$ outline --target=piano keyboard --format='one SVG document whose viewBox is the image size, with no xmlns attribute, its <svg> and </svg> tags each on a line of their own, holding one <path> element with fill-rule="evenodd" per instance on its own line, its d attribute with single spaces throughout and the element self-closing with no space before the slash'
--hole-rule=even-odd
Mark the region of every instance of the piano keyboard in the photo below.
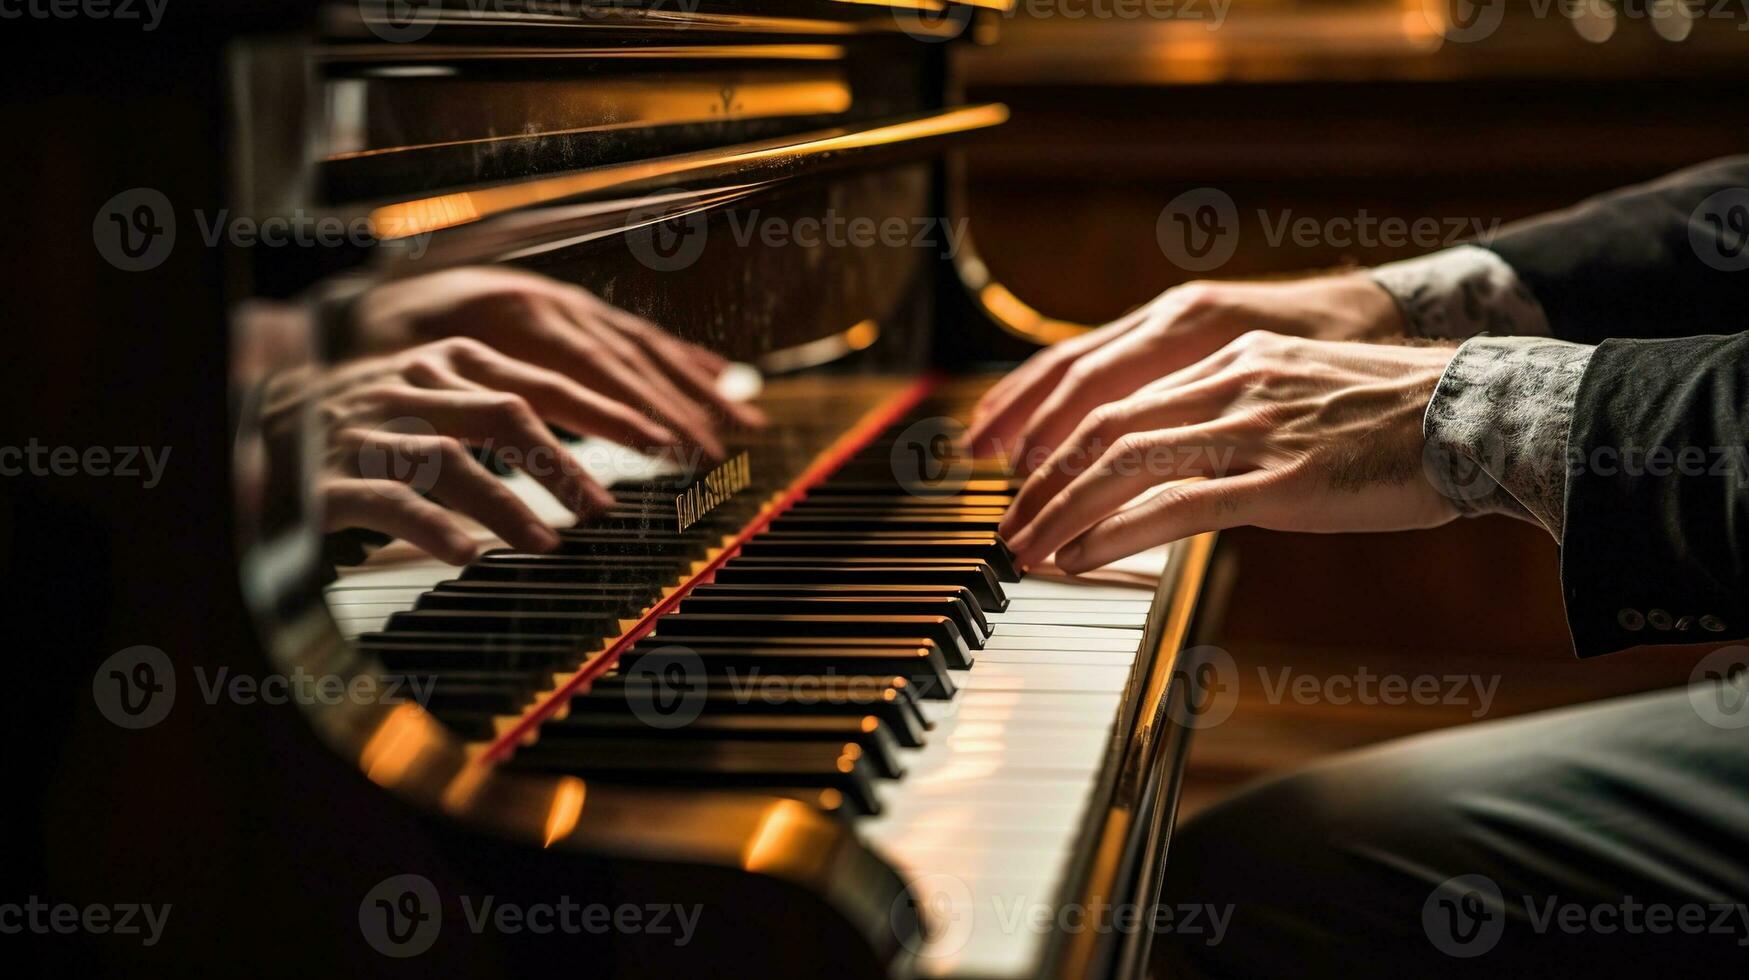
<svg viewBox="0 0 1749 980">
<path fill-rule="evenodd" d="M 1048 936 L 1029 927 L 1031 910 L 1059 899 L 1154 605 L 1152 587 L 1021 575 L 994 529 L 1012 491 L 1008 478 L 982 471 L 957 495 L 917 496 L 868 475 L 889 469 L 891 438 L 902 426 L 890 429 L 754 534 L 622 652 L 614 670 L 563 698 L 559 688 L 706 562 L 765 502 L 758 486 L 724 504 L 686 532 L 674 531 L 673 511 L 649 502 L 674 479 L 643 458 L 586 441 L 575 452 L 619 501 L 615 511 L 586 528 L 565 530 L 561 550 L 544 556 L 494 549 L 465 569 L 409 557 L 399 542 L 338 576 L 325 593 L 340 631 L 376 654 L 388 675 L 432 682 L 430 710 L 467 740 L 513 748 L 507 766 L 612 782 L 738 788 L 791 795 L 839 813 L 914 886 L 929 926 L 915 966 L 924 975 L 1024 976 L 1035 972 Z M 570 518 L 535 482 L 517 474 L 507 484 L 557 528 Z M 1163 574 L 1168 552 L 1146 557 L 1142 567 Z M 664 697 L 679 705 L 669 722 L 656 709 Z M 670 689 L 661 681 L 677 669 L 685 682 Z M 538 719 L 538 737 L 523 744 L 524 729 Z"/>
</svg>

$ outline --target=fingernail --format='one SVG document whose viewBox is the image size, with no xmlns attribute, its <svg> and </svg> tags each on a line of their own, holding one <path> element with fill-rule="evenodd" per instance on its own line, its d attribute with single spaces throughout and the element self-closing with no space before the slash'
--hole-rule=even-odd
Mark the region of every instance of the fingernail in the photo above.
<svg viewBox="0 0 1749 980">
<path fill-rule="evenodd" d="M 1079 569 L 1081 559 L 1084 553 L 1084 546 L 1072 543 L 1064 546 L 1056 552 L 1056 564 L 1064 571 L 1073 572 Z"/>
<path fill-rule="evenodd" d="M 446 536 L 446 542 L 452 556 L 451 563 L 461 565 L 471 562 L 477 555 L 478 547 L 474 541 L 464 534 L 454 533 Z"/>
</svg>

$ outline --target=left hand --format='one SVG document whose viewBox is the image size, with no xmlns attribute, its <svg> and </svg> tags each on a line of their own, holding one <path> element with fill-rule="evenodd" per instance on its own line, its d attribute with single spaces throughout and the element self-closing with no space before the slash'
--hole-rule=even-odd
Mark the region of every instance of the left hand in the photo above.
<svg viewBox="0 0 1749 980">
<path fill-rule="evenodd" d="M 715 458 L 726 454 L 718 432 L 724 420 L 756 428 L 766 421 L 759 409 L 733 401 L 717 392 L 716 381 L 727 363 L 705 348 L 679 340 L 645 320 L 616 307 L 575 286 L 526 271 L 504 267 L 465 267 L 383 284 L 366 293 L 359 301 L 357 317 L 363 347 L 372 351 L 395 351 L 440 338 L 465 337 L 476 339 L 514 359 L 551 368 L 607 398 L 647 414 Z"/>
<path fill-rule="evenodd" d="M 1157 545 L 1206 531 L 1241 525 L 1296 531 L 1376 531 L 1431 527 L 1454 519 L 1458 511 L 1422 474 L 1422 419 L 1454 346 L 1399 346 L 1293 338 L 1260 331 L 1244 334 L 1209 357 L 1089 413 L 1025 483 L 1000 527 L 1022 565 L 1033 565 L 1055 553 L 1057 566 L 1070 573 L 1086 571 Z M 1175 483 L 1133 504 L 1137 497 L 1165 483 Z"/>
</svg>

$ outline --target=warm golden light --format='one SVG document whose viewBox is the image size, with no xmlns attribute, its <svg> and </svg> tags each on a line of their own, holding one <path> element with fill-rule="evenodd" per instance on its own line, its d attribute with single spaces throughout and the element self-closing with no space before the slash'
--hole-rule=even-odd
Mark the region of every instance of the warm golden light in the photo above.
<svg viewBox="0 0 1749 980">
<path fill-rule="evenodd" d="M 586 785 L 580 778 L 565 776 L 558 780 L 545 825 L 544 847 L 551 847 L 555 842 L 568 836 L 578 825 L 586 796 Z"/>
<path fill-rule="evenodd" d="M 601 167 L 576 173 L 431 197 L 376 208 L 369 217 L 378 238 L 392 240 L 447 229 L 489 216 L 625 186 L 645 186 L 740 171 L 756 165 L 835 154 L 946 135 L 998 125 L 1007 119 L 1007 108 L 992 104 L 950 110 L 907 121 L 863 129 L 840 128 L 747 144 L 729 151 L 709 150 L 620 165 Z"/>
</svg>

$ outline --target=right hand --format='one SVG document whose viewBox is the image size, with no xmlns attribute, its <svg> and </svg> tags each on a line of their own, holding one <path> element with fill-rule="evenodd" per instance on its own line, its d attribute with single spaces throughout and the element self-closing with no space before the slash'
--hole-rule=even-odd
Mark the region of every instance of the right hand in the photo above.
<svg viewBox="0 0 1749 980">
<path fill-rule="evenodd" d="M 1278 282 L 1192 282 L 1170 289 L 1145 306 L 1096 330 L 1045 348 L 992 387 L 981 400 L 967 438 L 977 451 L 1005 454 L 1023 474 L 1040 466 L 1094 408 L 1129 396 L 1148 384 L 1202 360 L 1246 332 L 1260 330 L 1305 338 L 1346 340 L 1375 339 L 1401 335 L 1404 325 L 1394 299 L 1363 272 Z"/>
</svg>

